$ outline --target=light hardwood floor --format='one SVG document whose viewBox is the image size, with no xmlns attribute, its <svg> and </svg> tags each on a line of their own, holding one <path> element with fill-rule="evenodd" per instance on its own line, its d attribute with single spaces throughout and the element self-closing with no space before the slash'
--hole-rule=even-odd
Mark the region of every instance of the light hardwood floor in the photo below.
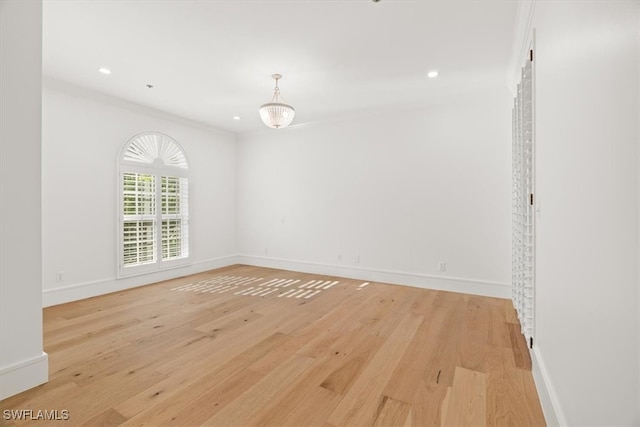
<svg viewBox="0 0 640 427">
<path fill-rule="evenodd" d="M 44 309 L 44 346 L 50 361 L 50 382 L 0 402 L 1 425 L 109 425 L 320 426 L 477 426 L 488 425 L 521 426 L 545 425 L 531 372 L 529 354 L 511 303 L 506 300 L 378 283 L 363 285 L 363 281 L 244 266 L 235 266 Z M 4 410 L 69 410 L 70 421 L 6 421 L 2 415 Z"/>
</svg>

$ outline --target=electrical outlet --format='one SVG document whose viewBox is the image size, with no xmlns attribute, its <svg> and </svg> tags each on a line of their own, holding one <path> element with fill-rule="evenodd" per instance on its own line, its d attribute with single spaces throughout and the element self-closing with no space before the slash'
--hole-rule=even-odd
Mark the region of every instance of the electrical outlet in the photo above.
<svg viewBox="0 0 640 427">
<path fill-rule="evenodd" d="M 446 262 L 444 261 L 440 261 L 438 267 L 439 265 L 439 271 L 442 272 L 446 271 Z"/>
<path fill-rule="evenodd" d="M 268 255 L 269 252 L 267 247 L 265 247 L 264 251 L 265 255 Z"/>
<path fill-rule="evenodd" d="M 359 255 L 355 255 L 354 260 L 356 264 L 359 264 L 360 262 L 360 257 Z"/>
<path fill-rule="evenodd" d="M 338 254 L 338 261 L 342 261 L 342 254 Z"/>
<path fill-rule="evenodd" d="M 57 282 L 63 282 L 64 280 L 64 271 L 59 271 L 56 273 L 55 280 Z"/>
</svg>

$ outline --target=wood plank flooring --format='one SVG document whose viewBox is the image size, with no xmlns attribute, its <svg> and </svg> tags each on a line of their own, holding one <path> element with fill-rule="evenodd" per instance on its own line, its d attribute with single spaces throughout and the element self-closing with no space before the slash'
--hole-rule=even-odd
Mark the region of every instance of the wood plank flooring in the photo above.
<svg viewBox="0 0 640 427">
<path fill-rule="evenodd" d="M 0 413 L 11 410 L 68 410 L 70 421 L 7 420 L 0 416 L 0 425 L 115 425 L 138 426 L 176 425 L 251 426 L 536 426 L 545 424 L 533 381 L 528 350 L 510 301 L 454 293 L 246 266 L 235 266 L 44 309 L 44 345 L 50 360 L 50 382 L 0 402 Z"/>
</svg>

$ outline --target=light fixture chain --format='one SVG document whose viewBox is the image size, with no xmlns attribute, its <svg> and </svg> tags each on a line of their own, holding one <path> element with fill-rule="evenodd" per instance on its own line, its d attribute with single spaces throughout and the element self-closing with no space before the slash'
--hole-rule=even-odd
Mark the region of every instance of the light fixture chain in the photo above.
<svg viewBox="0 0 640 427">
<path fill-rule="evenodd" d="M 275 82 L 276 80 L 274 91 L 274 95 L 272 99 L 272 102 L 279 102 L 280 93 L 278 83 L 279 77 L 275 77 Z"/>
</svg>

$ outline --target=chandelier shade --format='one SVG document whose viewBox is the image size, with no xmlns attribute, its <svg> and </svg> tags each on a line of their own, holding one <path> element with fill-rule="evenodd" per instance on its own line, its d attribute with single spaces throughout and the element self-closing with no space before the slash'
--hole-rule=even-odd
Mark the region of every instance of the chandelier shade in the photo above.
<svg viewBox="0 0 640 427">
<path fill-rule="evenodd" d="M 271 76 L 276 80 L 276 85 L 274 89 L 274 94 L 271 102 L 262 105 L 259 109 L 260 116 L 265 125 L 271 128 L 279 129 L 280 128 L 285 128 L 291 124 L 295 115 L 295 109 L 286 103 L 280 102 L 281 98 L 280 91 L 278 85 L 278 80 L 283 77 L 279 74 L 275 74 Z"/>
<path fill-rule="evenodd" d="M 261 106 L 259 110 L 262 121 L 270 128 L 283 128 L 290 125 L 295 115 L 295 109 L 289 105 L 282 103 L 268 103 Z"/>
</svg>

